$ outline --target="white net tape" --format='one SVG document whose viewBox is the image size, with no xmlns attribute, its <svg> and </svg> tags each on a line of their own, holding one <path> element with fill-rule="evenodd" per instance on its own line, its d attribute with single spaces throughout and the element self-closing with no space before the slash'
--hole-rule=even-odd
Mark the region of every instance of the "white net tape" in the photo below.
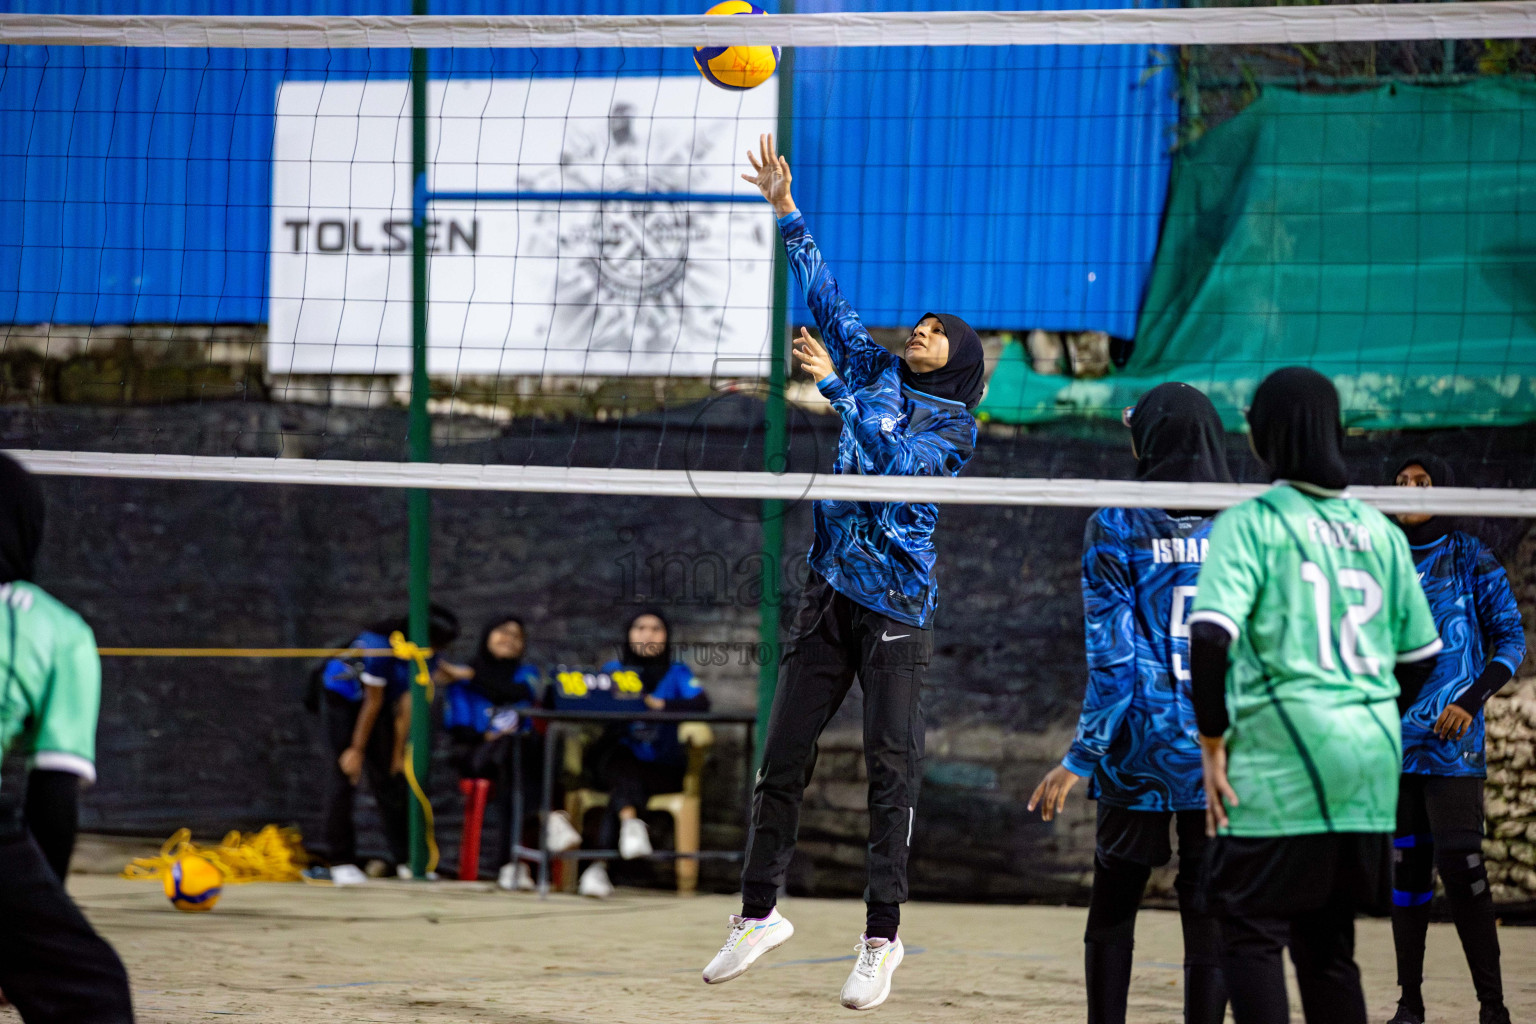
<svg viewBox="0 0 1536 1024">
<path fill-rule="evenodd" d="M 129 16 L 0 14 L 0 45 L 274 48 L 422 48 L 683 47 L 734 44 L 797 46 L 982 46 L 1246 44 L 1536 37 L 1536 0 L 1494 2 L 1375 4 L 1227 8 L 841 13 L 722 19 L 698 15 L 632 16 L 361 16 L 357 17 Z M 782 500 L 931 501 L 962 504 L 1225 508 L 1262 491 L 1261 485 L 1196 485 L 1077 479 L 882 477 L 372 462 L 19 450 L 11 452 L 37 473 L 143 479 Z M 1474 516 L 1536 516 L 1536 490 L 1362 487 L 1351 492 L 1386 512 L 1421 512 Z"/>
<path fill-rule="evenodd" d="M 640 470 L 191 456 L 14 450 L 9 453 L 37 474 L 240 483 L 260 483 L 727 499 L 834 500 L 1083 507 L 1162 507 L 1216 509 L 1230 507 L 1267 489 L 1261 484 L 1194 484 L 1108 480 L 978 477 L 943 478 L 669 470 Z M 1388 513 L 1423 513 L 1487 517 L 1536 517 L 1536 490 L 1477 488 L 1409 488 L 1376 486 L 1352 488 L 1349 493 Z"/>
<path fill-rule="evenodd" d="M 683 47 L 744 44 L 794 46 L 1018 46 L 1144 44 L 1246 44 L 1536 37 L 1536 0 L 1503 0 L 1496 2 L 1413 4 L 1356 4 L 1238 8 L 841 13 L 782 15 L 766 18 L 712 18 L 701 15 L 594 16 L 331 16 L 327 17 L 134 15 L 128 16 L 0 14 L 0 44 L 159 47 L 290 48 Z"/>
</svg>

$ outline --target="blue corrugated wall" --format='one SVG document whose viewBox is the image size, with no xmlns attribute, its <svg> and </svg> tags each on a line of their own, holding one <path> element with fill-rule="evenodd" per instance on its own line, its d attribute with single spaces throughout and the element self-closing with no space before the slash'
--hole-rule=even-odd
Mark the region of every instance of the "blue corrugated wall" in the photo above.
<svg viewBox="0 0 1536 1024">
<path fill-rule="evenodd" d="M 1176 111 L 1171 73 L 1147 74 L 1155 56 L 1145 47 L 975 48 L 801 48 L 796 54 L 794 147 L 797 198 L 848 295 L 872 325 L 900 326 L 927 309 L 941 307 L 993 328 L 1101 329 L 1129 337 L 1156 244 Z M 265 51 L 0 48 L 0 323 L 261 322 L 266 316 L 271 142 L 276 91 L 281 80 L 405 75 L 405 51 Z M 432 74 L 441 77 L 548 74 L 696 74 L 688 51 L 498 51 L 435 51 Z M 409 0 L 386 3 L 156 3 L 155 13 L 409 13 Z M 699 0 L 587 0 L 582 13 L 693 12 L 707 6 Z M 796 10 L 949 9 L 987 5 L 928 2 L 843 3 L 801 0 Z M 20 3 L 19 10 L 147 14 L 144 3 Z M 501 12 L 515 6 L 438 0 L 435 13 Z M 570 0 L 515 4 L 519 13 L 568 13 Z M 1101 0 L 1050 6 L 1106 6 Z"/>
</svg>

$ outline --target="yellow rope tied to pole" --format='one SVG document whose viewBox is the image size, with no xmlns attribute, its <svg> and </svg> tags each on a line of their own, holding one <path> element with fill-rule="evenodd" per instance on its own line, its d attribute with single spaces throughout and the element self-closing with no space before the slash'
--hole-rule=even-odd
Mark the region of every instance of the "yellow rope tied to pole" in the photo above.
<svg viewBox="0 0 1536 1024">
<path fill-rule="evenodd" d="M 254 882 L 290 882 L 302 880 L 302 871 L 309 861 L 297 829 L 268 825 L 255 834 L 243 835 L 238 831 L 228 832 L 217 847 L 200 846 L 192 842 L 190 830 L 183 828 L 175 832 L 162 846 L 158 856 L 137 858 L 125 866 L 119 877 L 136 880 L 159 880 L 182 856 L 193 855 L 206 859 L 219 869 L 227 883 L 238 884 Z"/>
<path fill-rule="evenodd" d="M 429 875 L 436 870 L 440 859 L 435 837 L 434 817 L 430 801 L 420 785 L 414 770 L 413 746 L 408 740 L 404 753 L 404 771 L 409 787 L 422 810 L 425 827 L 425 839 L 429 853 L 426 870 Z M 393 656 L 404 661 L 414 661 L 417 667 L 415 682 L 426 689 L 426 699 L 429 707 L 435 697 L 431 674 L 427 661 L 432 653 L 431 648 L 423 648 L 405 638 L 401 632 L 395 631 L 389 637 Z"/>
<path fill-rule="evenodd" d="M 176 648 L 125 647 L 98 647 L 98 655 L 105 657 L 177 657 L 200 658 L 324 658 L 382 657 L 394 655 L 394 650 L 386 648 Z"/>
</svg>

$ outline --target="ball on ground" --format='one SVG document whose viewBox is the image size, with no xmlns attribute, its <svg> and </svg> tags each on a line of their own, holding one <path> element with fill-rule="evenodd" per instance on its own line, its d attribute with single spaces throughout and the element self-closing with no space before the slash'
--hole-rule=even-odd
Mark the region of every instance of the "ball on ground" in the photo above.
<svg viewBox="0 0 1536 1024">
<path fill-rule="evenodd" d="M 184 912 L 204 912 L 212 910 L 221 895 L 223 878 L 222 871 L 204 857 L 188 854 L 177 859 L 163 874 L 163 885 L 167 897 L 175 908 Z"/>
</svg>

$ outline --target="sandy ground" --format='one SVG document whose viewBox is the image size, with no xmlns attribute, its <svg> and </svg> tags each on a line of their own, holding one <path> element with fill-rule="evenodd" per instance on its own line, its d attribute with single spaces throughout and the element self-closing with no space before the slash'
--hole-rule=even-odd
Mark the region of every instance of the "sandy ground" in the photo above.
<svg viewBox="0 0 1536 1024">
<path fill-rule="evenodd" d="M 154 884 L 76 874 L 70 886 L 91 919 L 117 947 L 131 972 L 140 1022 L 203 1022 L 232 1016 L 271 1022 L 507 1022 L 511 1024 L 611 1024 L 617 1022 L 847 1021 L 852 1017 L 836 1003 L 862 920 L 857 902 L 796 899 L 784 903 L 797 935 L 742 978 L 720 988 L 702 985 L 698 972 L 721 942 L 733 901 L 717 895 L 680 899 L 663 893 L 624 891 L 608 902 L 502 893 L 480 884 L 385 882 L 349 890 L 296 884 L 231 886 L 214 913 L 190 916 L 172 910 Z M 880 1019 L 916 1022 L 1065 1022 L 1082 1020 L 1082 909 L 913 903 L 905 912 L 902 933 L 909 952 Z M 1181 1019 L 1180 941 L 1175 913 L 1147 910 L 1140 919 L 1130 1021 L 1174 1024 Z M 1475 1021 L 1469 980 L 1451 925 L 1435 925 L 1430 935 L 1426 991 L 1432 1021 Z M 1536 928 L 1506 928 L 1501 931 L 1510 1004 L 1516 1021 L 1536 1019 Z M 1389 925 L 1373 919 L 1360 924 L 1360 956 L 1374 1021 L 1390 1017 L 1394 996 Z M 0 1011 L 0 1024 L 15 1020 L 11 1011 Z"/>
</svg>

